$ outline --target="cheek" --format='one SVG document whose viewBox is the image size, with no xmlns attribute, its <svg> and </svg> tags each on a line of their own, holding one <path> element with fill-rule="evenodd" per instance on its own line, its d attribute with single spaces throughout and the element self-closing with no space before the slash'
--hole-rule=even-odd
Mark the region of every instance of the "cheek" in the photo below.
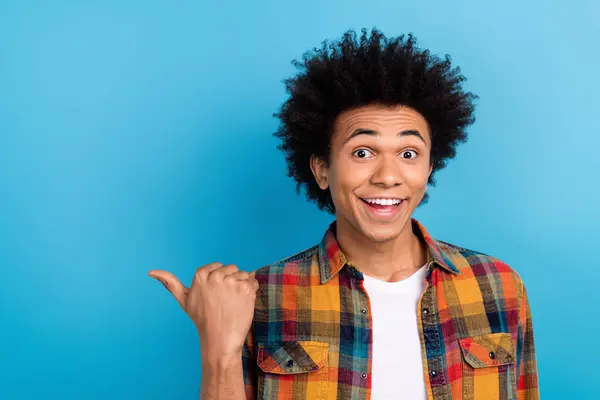
<svg viewBox="0 0 600 400">
<path fill-rule="evenodd" d="M 337 198 L 341 198 L 351 196 L 353 191 L 368 182 L 372 172 L 367 164 L 362 165 L 348 161 L 344 161 L 340 160 L 335 167 L 330 170 L 329 182 L 332 193 L 332 197 Z"/>
<path fill-rule="evenodd" d="M 416 189 L 424 189 L 427 185 L 429 171 L 428 166 L 424 167 L 420 166 L 416 166 L 405 169 L 404 174 L 405 181 L 411 188 Z"/>
</svg>

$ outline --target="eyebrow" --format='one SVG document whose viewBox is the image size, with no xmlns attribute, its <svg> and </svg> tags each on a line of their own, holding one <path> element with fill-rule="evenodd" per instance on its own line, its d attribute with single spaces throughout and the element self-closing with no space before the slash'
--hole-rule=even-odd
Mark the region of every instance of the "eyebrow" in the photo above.
<svg viewBox="0 0 600 400">
<path fill-rule="evenodd" d="M 363 135 L 378 136 L 379 134 L 377 131 L 373 130 L 359 128 L 355 130 L 344 140 L 343 144 L 345 144 L 356 136 Z M 416 130 L 405 130 L 398 133 L 398 136 L 415 136 L 421 139 L 425 144 L 426 142 L 423 136 Z"/>
</svg>

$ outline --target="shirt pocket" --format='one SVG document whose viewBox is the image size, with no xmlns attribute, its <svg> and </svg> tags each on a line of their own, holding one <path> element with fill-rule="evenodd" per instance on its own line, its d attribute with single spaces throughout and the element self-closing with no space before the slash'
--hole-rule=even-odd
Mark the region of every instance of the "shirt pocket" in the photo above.
<svg viewBox="0 0 600 400">
<path fill-rule="evenodd" d="M 257 350 L 257 363 L 260 370 L 258 376 L 258 399 L 324 399 L 326 394 L 328 383 L 328 373 L 327 369 L 329 348 L 329 343 L 313 341 L 284 341 L 282 342 L 259 342 Z"/>
<path fill-rule="evenodd" d="M 516 399 L 515 364 L 514 348 L 511 334 L 500 332 L 463 338 L 459 340 L 463 361 L 463 399 L 505 399 L 509 400 Z"/>
</svg>

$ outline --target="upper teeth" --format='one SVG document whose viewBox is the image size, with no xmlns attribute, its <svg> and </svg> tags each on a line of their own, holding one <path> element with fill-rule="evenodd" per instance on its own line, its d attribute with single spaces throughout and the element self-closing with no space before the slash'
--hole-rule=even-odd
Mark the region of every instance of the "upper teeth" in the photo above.
<svg viewBox="0 0 600 400">
<path fill-rule="evenodd" d="M 398 204 L 402 201 L 399 199 L 382 199 L 376 198 L 378 199 L 365 199 L 365 201 L 372 204 L 387 205 L 393 205 Z"/>
</svg>

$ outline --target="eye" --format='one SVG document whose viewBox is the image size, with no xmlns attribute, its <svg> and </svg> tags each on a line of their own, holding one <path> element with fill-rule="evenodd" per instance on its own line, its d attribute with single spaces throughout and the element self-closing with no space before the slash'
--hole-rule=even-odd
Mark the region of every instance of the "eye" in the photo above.
<svg viewBox="0 0 600 400">
<path fill-rule="evenodd" d="M 403 159 L 412 159 L 416 157 L 417 156 L 417 152 L 413 150 L 406 150 L 402 152 L 401 155 Z M 412 155 L 413 154 L 415 155 Z"/>
<path fill-rule="evenodd" d="M 368 158 L 373 155 L 372 152 L 366 149 L 356 149 L 352 154 L 358 158 Z"/>
</svg>

